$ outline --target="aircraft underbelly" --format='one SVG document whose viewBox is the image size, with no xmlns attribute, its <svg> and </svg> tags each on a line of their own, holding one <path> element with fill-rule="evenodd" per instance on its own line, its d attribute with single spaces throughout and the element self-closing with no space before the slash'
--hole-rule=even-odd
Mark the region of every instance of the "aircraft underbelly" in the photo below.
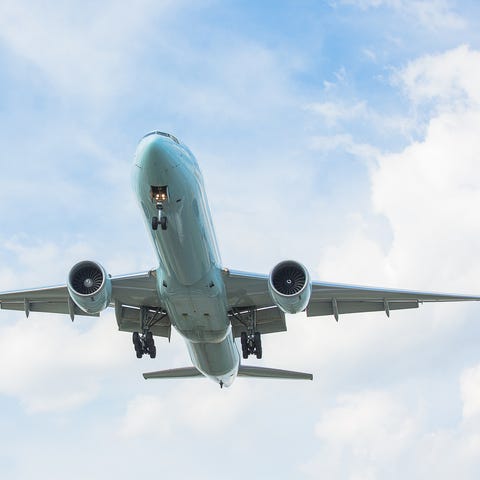
<svg viewBox="0 0 480 480">
<path fill-rule="evenodd" d="M 240 358 L 232 337 L 231 330 L 228 335 L 221 343 L 191 343 L 187 341 L 187 345 L 192 362 L 200 372 L 216 381 L 221 381 L 223 385 L 228 386 L 232 383 L 236 376 L 240 362 Z"/>
<path fill-rule="evenodd" d="M 163 299 L 173 325 L 181 335 L 191 342 L 212 342 L 217 343 L 223 341 L 228 333 L 230 323 L 228 317 L 223 283 L 210 281 L 212 277 L 216 277 L 212 271 L 212 275 L 208 275 L 205 281 L 193 286 L 163 287 L 161 296 Z"/>
</svg>

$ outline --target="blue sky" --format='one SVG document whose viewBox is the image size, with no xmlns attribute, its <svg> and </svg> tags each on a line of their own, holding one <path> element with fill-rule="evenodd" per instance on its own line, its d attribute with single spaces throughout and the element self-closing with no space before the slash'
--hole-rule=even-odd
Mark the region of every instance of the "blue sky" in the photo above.
<svg viewBox="0 0 480 480">
<path fill-rule="evenodd" d="M 0 290 L 61 283 L 76 260 L 96 259 L 113 275 L 154 268 L 155 257 L 131 189 L 130 171 L 136 144 L 144 133 L 157 128 L 179 136 L 195 153 L 203 172 L 225 267 L 267 273 L 280 259 L 293 258 L 306 263 L 314 278 L 332 281 L 479 294 L 480 262 L 478 258 L 480 183 L 480 93 L 480 8 L 475 1 L 424 0 L 236 1 L 143 1 L 135 2 L 2 2 L 0 6 L 0 217 Z M 34 314 L 27 320 L 19 314 L 2 311 L 0 329 L 0 473 L 6 479 L 69 477 L 75 479 L 153 475 L 165 478 L 244 478 L 246 466 L 258 476 L 314 479 L 479 478 L 480 372 L 478 305 L 438 305 L 407 312 L 345 316 L 340 319 L 288 317 L 288 333 L 265 336 L 263 365 L 314 372 L 313 384 L 238 380 L 231 389 L 221 391 L 208 381 L 144 382 L 140 372 L 190 364 L 181 338 L 174 334 L 171 343 L 157 341 L 158 359 L 135 359 L 129 334 L 117 332 L 112 312 L 93 320 Z"/>
</svg>

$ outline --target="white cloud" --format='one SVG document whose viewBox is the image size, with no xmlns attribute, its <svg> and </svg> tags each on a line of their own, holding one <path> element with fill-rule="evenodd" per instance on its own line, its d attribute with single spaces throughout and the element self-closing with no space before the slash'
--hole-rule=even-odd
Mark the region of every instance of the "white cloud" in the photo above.
<svg viewBox="0 0 480 480">
<path fill-rule="evenodd" d="M 168 395 L 161 397 L 150 395 L 139 395 L 129 402 L 126 412 L 121 421 L 119 433 L 122 438 L 131 438 L 148 435 L 153 435 L 164 437 L 172 434 L 175 429 L 186 428 L 206 434 L 216 434 L 227 431 L 242 410 L 248 409 L 253 400 L 252 395 L 253 393 L 248 383 L 237 383 L 234 388 L 220 390 L 213 383 L 203 378 L 198 379 L 174 380 L 161 380 L 148 382 L 153 389 L 156 382 L 168 382 L 171 386 Z M 180 386 L 175 387 L 175 382 L 180 382 Z"/>
<path fill-rule="evenodd" d="M 480 112 L 475 80 L 480 73 L 480 54 L 464 46 L 437 56 L 423 57 L 409 64 L 398 75 L 411 98 L 421 101 L 440 98 L 444 105 L 440 111 L 434 109 L 426 127 L 424 138 L 410 144 L 398 153 L 383 153 L 369 145 L 357 144 L 349 134 L 312 137 L 312 147 L 324 151 L 340 149 L 359 158 L 368 159 L 371 175 L 371 199 L 375 213 L 384 216 L 390 225 L 392 236 L 391 244 L 385 248 L 384 240 L 369 233 L 369 221 L 359 218 L 351 223 L 353 227 L 340 244 L 333 245 L 325 251 L 318 270 L 333 279 L 337 265 L 347 264 L 351 280 L 358 281 L 362 271 L 378 272 L 378 280 L 386 275 L 397 286 L 428 289 L 474 291 L 480 268 L 479 259 L 471 256 L 480 235 L 480 226 L 474 205 L 480 204 L 480 165 L 477 160 L 480 155 Z M 457 92 L 464 100 L 459 106 Z M 363 246 L 359 257 L 359 245 Z"/>
<path fill-rule="evenodd" d="M 17 397 L 29 412 L 50 411 L 57 412 L 77 407 L 94 398 L 99 392 L 101 380 L 108 372 L 112 373 L 118 367 L 127 363 L 130 350 L 130 340 L 121 335 L 115 334 L 115 321 L 111 315 L 104 315 L 101 320 L 97 320 L 94 326 L 83 333 L 78 329 L 83 317 L 78 317 L 74 326 L 66 316 L 57 317 L 41 315 L 32 313 L 29 319 L 17 320 L 13 325 L 0 327 L 0 363 L 4 366 L 0 372 L 0 391 L 4 394 Z M 5 321 L 8 316 L 7 312 L 1 313 Z"/>
<path fill-rule="evenodd" d="M 340 4 L 352 5 L 356 6 L 364 10 L 372 8 L 386 7 L 391 8 L 428 28 L 437 29 L 457 29 L 465 26 L 466 21 L 453 11 L 449 0 L 340 0 Z"/>
<path fill-rule="evenodd" d="M 343 104 L 336 102 L 329 102 L 317 102 L 306 105 L 305 109 L 321 116 L 325 119 L 326 124 L 332 126 L 338 124 L 339 121 L 351 120 L 357 117 L 365 116 L 366 112 L 366 102 L 359 102 L 352 105 Z"/>
<path fill-rule="evenodd" d="M 378 156 L 380 152 L 373 146 L 368 144 L 355 142 L 352 136 L 348 134 L 339 134 L 335 135 L 327 136 L 318 135 L 311 138 L 310 147 L 315 150 L 326 152 L 341 149 L 347 153 L 369 162 L 374 161 Z"/>
<path fill-rule="evenodd" d="M 472 423 L 472 414 L 467 407 L 471 404 L 472 386 L 475 391 L 473 395 L 478 403 L 478 366 L 463 372 L 461 376 L 463 407 L 464 415 L 446 427 L 439 427 L 432 424 L 427 411 L 418 397 L 413 403 L 407 400 L 408 392 L 402 389 L 392 392 L 372 390 L 338 396 L 334 405 L 323 412 L 314 430 L 319 440 L 319 454 L 303 466 L 303 470 L 312 478 L 347 478 L 351 479 L 406 478 L 420 479 L 432 476 L 439 479 L 448 479 L 455 475 L 465 479 L 477 478 L 479 471 L 477 459 L 480 452 L 480 438 L 477 432 L 478 423 Z M 465 389 L 466 382 L 470 386 Z"/>
<path fill-rule="evenodd" d="M 70 95 L 80 95 L 97 101 L 110 98 L 123 90 L 127 79 L 131 76 L 129 69 L 133 68 L 131 57 L 137 47 L 135 40 L 140 31 L 144 34 L 152 17 L 165 16 L 176 2 L 165 0 L 158 2 L 146 0 L 132 4 L 125 2 L 82 3 L 68 2 L 60 4 L 56 2 L 19 2 L 7 0 L 0 4 L 0 39 L 18 55 L 37 67 L 52 83 L 55 89 L 60 89 Z"/>
<path fill-rule="evenodd" d="M 478 293 L 478 279 L 480 275 L 480 260 L 474 255 L 480 234 L 476 205 L 480 205 L 480 169 L 478 161 L 480 154 L 480 114 L 475 81 L 480 70 L 480 55 L 466 47 L 460 47 L 440 55 L 423 57 L 411 63 L 398 74 L 410 98 L 417 103 L 433 101 L 437 107 L 431 110 L 424 137 L 397 153 L 376 155 L 377 163 L 371 170 L 372 191 L 371 196 L 374 209 L 389 221 L 393 239 L 385 249 L 382 241 L 368 230 L 368 223 L 356 218 L 348 235 L 341 243 L 326 249 L 318 270 L 331 278 L 337 270 L 346 281 L 377 277 L 383 283 L 404 287 Z M 480 366 L 463 369 L 459 375 L 462 405 L 456 407 L 462 415 L 451 414 L 447 427 L 429 417 L 429 411 L 442 395 L 433 393 L 412 402 L 410 389 L 417 373 L 405 371 L 397 378 L 395 390 L 369 390 L 338 396 L 334 405 L 323 413 L 315 429 L 319 441 L 319 454 L 303 468 L 313 478 L 424 478 L 430 475 L 440 479 L 458 476 L 474 480 L 479 474 L 480 437 L 477 433 L 480 409 Z M 403 362 L 415 342 L 425 345 L 419 350 L 433 350 L 433 343 L 446 345 L 441 354 L 456 348 L 447 338 L 456 335 L 463 338 L 469 334 L 462 332 L 463 309 L 457 304 L 451 308 L 442 304 L 428 316 L 419 312 L 416 325 L 405 328 L 393 320 L 389 329 L 382 326 L 380 336 L 374 334 L 375 322 L 362 320 L 361 328 L 349 321 L 349 331 L 338 336 L 330 327 L 323 332 L 336 347 L 336 372 L 342 363 L 339 351 L 347 351 L 350 363 L 365 364 L 370 349 L 380 358 L 389 358 L 383 345 Z M 334 355 L 327 342 L 317 336 L 304 343 L 303 353 L 315 358 L 315 349 L 310 342 L 317 345 L 317 360 L 331 365 Z M 338 136 L 321 142 L 319 146 L 337 148 L 350 144 L 349 136 Z M 455 407 L 455 397 L 448 383 L 442 402 L 448 402 L 449 410 Z M 407 382 L 405 386 L 398 387 L 399 378 Z M 403 321 L 408 322 L 416 315 L 411 313 Z M 458 346 L 456 356 L 461 357 L 462 349 Z M 412 355 L 420 362 L 420 352 Z M 390 365 L 392 377 L 397 367 Z"/>
<path fill-rule="evenodd" d="M 105 312 L 98 318 L 76 317 L 73 325 L 67 315 L 55 315 L 32 312 L 27 320 L 17 312 L 2 310 L 0 326 L 0 363 L 6 367 L 0 370 L 0 393 L 18 398 L 29 412 L 45 411 L 54 412 L 76 408 L 92 400 L 100 393 L 102 379 L 115 376 L 119 368 L 131 365 L 134 357 L 129 333 L 119 333 L 113 312 Z M 58 243 L 33 241 L 17 237 L 1 243 L 0 290 L 32 288 L 54 284 L 64 284 L 69 270 L 77 260 L 95 258 L 91 246 L 81 242 L 73 241 L 62 246 Z M 131 259 L 118 259 L 118 266 L 131 263 Z M 132 372 L 124 375 L 136 375 Z"/>
<path fill-rule="evenodd" d="M 463 45 L 440 54 L 423 56 L 411 62 L 399 72 L 397 79 L 405 90 L 411 101 L 417 103 L 435 100 L 442 108 L 456 109 L 460 107 L 471 109 L 480 106 L 480 93 L 478 87 L 480 80 L 480 52 L 472 49 L 466 45 Z"/>
<path fill-rule="evenodd" d="M 460 379 L 462 402 L 463 400 L 463 416 L 465 419 L 478 418 L 480 411 L 480 365 L 467 369 L 462 374 Z"/>
<path fill-rule="evenodd" d="M 416 272 L 416 281 L 437 288 L 450 284 L 452 289 L 474 290 L 480 269 L 479 259 L 471 256 L 480 234 L 480 226 L 474 206 L 480 203 L 480 167 L 478 160 L 480 153 L 480 114 L 478 93 L 472 82 L 480 73 L 480 53 L 462 47 L 433 57 L 424 57 L 408 65 L 400 74 L 409 95 L 416 100 L 439 98 L 443 105 L 441 111 L 433 110 L 433 117 L 429 120 L 424 138 L 408 146 L 400 153 L 382 155 L 372 175 L 372 199 L 376 211 L 386 216 L 391 225 L 394 238 L 388 257 L 389 263 L 399 272 L 399 278 L 408 278 L 410 272 Z M 457 103 L 459 93 L 463 99 L 462 104 Z M 442 261 L 442 269 L 438 268 L 438 261 Z"/>
</svg>

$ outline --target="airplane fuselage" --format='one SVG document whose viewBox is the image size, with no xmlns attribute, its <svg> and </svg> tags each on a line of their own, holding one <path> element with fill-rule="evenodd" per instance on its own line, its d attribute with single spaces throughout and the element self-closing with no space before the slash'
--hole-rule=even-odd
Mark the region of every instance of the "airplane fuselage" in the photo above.
<svg viewBox="0 0 480 480">
<path fill-rule="evenodd" d="M 188 148 L 170 136 L 154 132 L 144 137 L 137 148 L 133 175 L 134 187 L 153 241 L 159 264 L 157 271 L 157 289 L 160 301 L 164 305 L 173 326 L 186 341 L 192 362 L 201 373 L 224 386 L 230 386 L 237 375 L 240 359 L 234 340 L 228 316 L 226 294 L 221 272 L 221 262 L 201 173 L 195 158 Z M 166 217 L 166 228 L 152 229 L 152 217 Z"/>
</svg>

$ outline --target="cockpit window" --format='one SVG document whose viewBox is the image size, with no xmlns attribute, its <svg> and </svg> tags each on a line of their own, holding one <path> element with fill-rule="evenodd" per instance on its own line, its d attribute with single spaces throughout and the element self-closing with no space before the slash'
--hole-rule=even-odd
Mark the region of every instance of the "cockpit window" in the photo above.
<svg viewBox="0 0 480 480">
<path fill-rule="evenodd" d="M 142 137 L 142 140 L 147 137 L 151 135 L 159 135 L 170 138 L 176 143 L 179 144 L 179 143 L 178 139 L 174 136 L 168 133 L 157 131 L 153 131 L 148 133 Z"/>
</svg>

